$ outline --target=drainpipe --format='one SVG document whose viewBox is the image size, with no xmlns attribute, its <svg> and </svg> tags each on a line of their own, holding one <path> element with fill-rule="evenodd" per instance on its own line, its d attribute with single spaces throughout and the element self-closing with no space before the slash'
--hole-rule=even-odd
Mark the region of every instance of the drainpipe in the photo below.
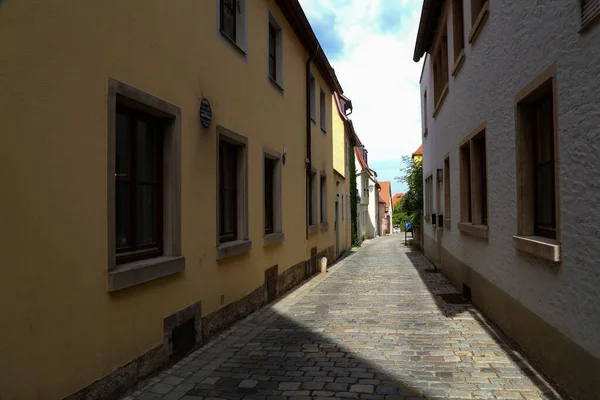
<svg viewBox="0 0 600 400">
<path fill-rule="evenodd" d="M 314 54 L 310 55 L 306 62 L 306 147 L 306 158 L 305 162 L 306 166 L 306 218 L 305 237 L 308 241 L 308 229 L 310 218 L 309 214 L 310 210 L 309 201 L 310 203 L 310 176 L 312 167 L 311 152 L 312 141 L 311 138 L 311 112 L 310 83 L 311 70 L 310 68 L 312 60 L 316 57 L 320 49 L 320 45 L 318 43 Z"/>
</svg>

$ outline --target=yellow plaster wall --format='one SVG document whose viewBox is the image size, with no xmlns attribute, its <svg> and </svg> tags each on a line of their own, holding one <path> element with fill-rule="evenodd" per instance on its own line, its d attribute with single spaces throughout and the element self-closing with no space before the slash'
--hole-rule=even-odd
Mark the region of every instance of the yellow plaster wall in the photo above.
<svg viewBox="0 0 600 400">
<path fill-rule="evenodd" d="M 335 100 L 332 96 L 332 107 L 333 139 L 333 165 L 335 170 L 344 178 L 346 174 L 345 161 L 345 155 L 347 147 L 345 145 L 345 124 L 335 104 Z"/>
<path fill-rule="evenodd" d="M 5 183 L 0 210 L 1 231 L 0 308 L 3 318 L 0 328 L 0 396 L 8 400 L 62 398 L 107 375 L 162 343 L 162 319 L 201 299 L 203 316 L 219 309 L 221 294 L 227 304 L 243 297 L 264 283 L 264 270 L 277 263 L 281 271 L 308 258 L 309 248 L 317 244 L 319 251 L 335 243 L 332 215 L 335 189 L 331 152 L 331 119 L 328 115 L 328 135 L 313 128 L 313 166 L 328 173 L 330 227 L 305 239 L 305 109 L 304 63 L 307 55 L 273 1 L 248 1 L 248 54 L 245 59 L 217 34 L 216 1 L 178 0 L 175 8 L 171 2 L 152 0 L 58 1 L 6 0 L 0 3 L 0 104 L 3 142 L 0 148 L 0 177 Z M 182 113 L 181 197 L 182 201 L 182 252 L 186 259 L 185 272 L 111 294 L 107 290 L 107 98 L 108 76 L 181 107 Z M 216 263 L 216 125 L 222 125 L 249 138 L 249 234 L 253 247 L 250 253 Z M 284 145 L 288 148 L 286 164 L 282 169 L 284 243 L 263 249 L 262 149 L 264 145 L 281 152 Z M 284 95 L 275 89 L 267 79 L 267 7 L 275 12 L 284 28 Z M 199 126 L 198 108 L 203 96 L 211 102 L 214 123 L 207 130 Z M 327 92 L 328 107 L 331 111 L 331 92 L 318 76 Z"/>
</svg>

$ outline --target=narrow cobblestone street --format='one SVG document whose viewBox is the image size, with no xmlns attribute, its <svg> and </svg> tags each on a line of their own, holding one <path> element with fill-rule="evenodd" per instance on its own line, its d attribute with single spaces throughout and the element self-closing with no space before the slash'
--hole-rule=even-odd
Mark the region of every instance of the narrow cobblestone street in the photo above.
<svg viewBox="0 0 600 400">
<path fill-rule="evenodd" d="M 442 398 L 527 399 L 556 399 L 560 398 L 541 377 L 470 304 L 448 304 L 437 295 L 458 292 L 441 274 L 436 273 L 421 254 L 403 246 L 404 235 L 394 235 L 366 242 L 360 250 L 333 266 L 327 274 L 318 276 L 276 302 L 245 319 L 168 370 L 140 385 L 141 389 L 126 399 L 174 399 L 197 400 L 211 398 L 236 399 L 294 399 L 317 398 L 385 399 Z"/>
</svg>

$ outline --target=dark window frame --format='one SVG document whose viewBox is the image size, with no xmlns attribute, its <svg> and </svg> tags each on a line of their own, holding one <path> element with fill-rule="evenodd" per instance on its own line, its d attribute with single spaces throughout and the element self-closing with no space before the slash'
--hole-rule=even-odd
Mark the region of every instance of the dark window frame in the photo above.
<svg viewBox="0 0 600 400">
<path fill-rule="evenodd" d="M 275 233 L 275 191 L 275 183 L 277 163 L 279 161 L 265 155 L 264 158 L 264 228 L 264 235 Z"/>
<path fill-rule="evenodd" d="M 320 193 L 320 223 L 327 223 L 327 179 L 326 175 L 320 175 L 319 183 Z"/>
<path fill-rule="evenodd" d="M 273 80 L 277 82 L 277 37 L 279 32 L 277 28 L 269 21 L 269 50 L 268 48 L 269 56 L 269 77 Z"/>
<path fill-rule="evenodd" d="M 532 159 L 534 171 L 533 178 L 534 204 L 534 235 L 553 239 L 557 239 L 556 202 L 556 168 L 554 134 L 554 124 L 553 99 L 552 92 L 550 91 L 539 98 L 531 105 L 532 119 Z M 550 166 L 550 180 L 551 184 L 549 188 L 541 189 L 543 170 L 546 166 Z M 541 211 L 547 207 L 552 210 L 549 221 L 542 221 Z M 543 118 L 548 126 L 544 126 L 542 120 Z M 543 154 L 545 148 L 548 154 Z M 546 140 L 548 143 L 541 143 Z"/>
<path fill-rule="evenodd" d="M 238 221 L 239 215 L 238 204 L 239 168 L 240 146 L 225 139 L 221 138 L 219 141 L 219 169 L 218 173 L 219 179 L 219 190 L 218 194 L 219 208 L 219 243 L 225 243 L 238 240 L 239 234 L 239 228 Z M 234 192 L 232 198 L 235 200 L 230 203 L 233 205 L 233 212 L 225 208 L 225 197 L 230 190 Z M 225 231 L 226 218 L 233 216 L 232 231 Z M 225 185 L 227 179 L 226 174 L 227 170 L 233 178 L 233 184 L 229 181 L 229 185 Z M 232 162 L 235 165 L 224 165 L 228 161 Z M 230 157 L 224 157 L 226 151 Z M 230 160 L 233 156 L 233 161 Z M 235 171 L 232 174 L 231 170 Z"/>
<path fill-rule="evenodd" d="M 129 186 L 130 234 L 132 246 L 118 248 L 115 244 L 116 260 L 116 265 L 153 258 L 162 255 L 164 250 L 163 233 L 164 224 L 163 217 L 163 145 L 165 130 L 165 122 L 159 118 L 137 109 L 132 108 L 117 102 L 116 109 L 116 115 L 125 115 L 130 118 L 131 122 L 129 134 L 129 177 L 127 178 L 118 175 L 115 169 L 115 188 L 118 182 L 127 182 Z M 137 188 L 141 185 L 151 185 L 154 189 L 154 216 L 156 243 L 141 245 L 136 244 L 137 238 L 136 226 L 137 216 Z M 137 167 L 137 121 L 142 121 L 157 130 L 154 143 L 155 147 L 155 182 L 139 181 Z M 117 200 L 117 191 L 115 190 L 115 203 Z M 115 221 L 115 229 L 118 225 L 118 221 Z"/>
<path fill-rule="evenodd" d="M 220 0 L 220 28 L 221 32 L 232 40 L 232 41 L 237 43 L 237 13 L 236 7 L 237 0 L 231 0 L 232 8 L 226 5 L 226 0 Z M 232 36 L 230 36 L 224 28 L 225 22 L 225 13 L 226 9 L 230 11 L 233 15 L 232 22 L 233 26 L 232 27 Z"/>
<path fill-rule="evenodd" d="M 326 93 L 321 86 L 320 91 L 320 99 L 319 97 L 320 105 L 320 127 L 323 133 L 327 133 L 327 106 L 326 97 L 327 99 Z"/>
</svg>

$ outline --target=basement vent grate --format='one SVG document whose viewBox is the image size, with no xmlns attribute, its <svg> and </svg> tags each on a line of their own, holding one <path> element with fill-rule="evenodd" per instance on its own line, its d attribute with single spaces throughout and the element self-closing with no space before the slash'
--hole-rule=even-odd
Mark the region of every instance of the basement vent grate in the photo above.
<svg viewBox="0 0 600 400">
<path fill-rule="evenodd" d="M 445 302 L 449 304 L 469 304 L 469 303 L 468 299 L 464 298 L 462 294 L 458 293 L 450 293 L 446 294 L 438 294 L 437 296 L 439 297 Z"/>
<path fill-rule="evenodd" d="M 192 351 L 195 346 L 196 332 L 195 318 L 193 318 L 176 327 L 172 331 L 172 352 L 170 358 L 170 362 L 176 361 L 182 358 L 187 354 Z"/>
</svg>

